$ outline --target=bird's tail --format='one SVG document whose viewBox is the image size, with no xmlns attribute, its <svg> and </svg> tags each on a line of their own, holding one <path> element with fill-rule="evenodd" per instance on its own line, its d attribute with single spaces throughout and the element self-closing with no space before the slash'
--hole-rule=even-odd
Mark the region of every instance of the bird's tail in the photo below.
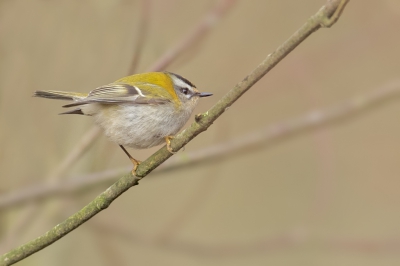
<svg viewBox="0 0 400 266">
<path fill-rule="evenodd" d="M 87 94 L 72 92 L 54 91 L 51 90 L 47 91 L 35 91 L 33 96 L 38 97 L 53 99 L 66 100 L 73 100 L 75 101 L 80 100 L 86 97 L 88 95 Z"/>
</svg>

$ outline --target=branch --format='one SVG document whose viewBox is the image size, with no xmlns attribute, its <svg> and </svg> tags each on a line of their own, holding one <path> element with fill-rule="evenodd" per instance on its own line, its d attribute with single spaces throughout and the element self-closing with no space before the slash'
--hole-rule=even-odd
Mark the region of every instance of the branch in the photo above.
<svg viewBox="0 0 400 266">
<path fill-rule="evenodd" d="M 341 11 L 337 11 L 338 7 L 344 7 L 343 3 L 349 0 L 330 0 L 296 32 L 274 52 L 270 55 L 244 79 L 240 82 L 232 89 L 215 105 L 205 113 L 196 116 L 196 120 L 190 127 L 179 134 L 172 140 L 171 146 L 174 151 L 177 151 L 183 147 L 191 140 L 199 134 L 204 131 L 238 99 L 279 62 L 305 39 L 312 33 L 319 29 L 325 22 L 330 20 L 331 16 L 338 13 L 341 14 Z M 11 265 L 29 256 L 53 243 L 78 227 L 101 211 L 107 208 L 111 203 L 132 186 L 138 185 L 139 180 L 147 175 L 173 155 L 164 146 L 146 160 L 140 164 L 136 172 L 138 176 L 132 176 L 130 173 L 122 177 L 82 209 L 41 236 L 19 247 L 14 249 L 0 257 L 0 265 Z"/>
<path fill-rule="evenodd" d="M 258 81 L 288 54 L 312 33 L 316 31 L 330 19 L 333 14 L 337 14 L 339 5 L 343 8 L 343 3 L 349 0 L 328 0 L 327 4 L 324 6 L 313 16 L 297 31 L 274 52 L 268 55 L 266 59 L 247 76 L 232 89 L 208 111 L 195 117 L 195 122 L 187 129 L 178 134 L 171 142 L 171 149 L 176 152 L 186 145 L 190 141 L 199 134 L 203 132 L 237 100 Z M 136 182 L 147 175 L 173 155 L 167 150 L 166 145 L 140 164 L 136 172 L 137 175 Z"/>
<path fill-rule="evenodd" d="M 149 69 L 153 71 L 158 71 L 164 69 L 170 65 L 174 59 L 189 47 L 199 42 L 210 30 L 219 20 L 233 4 L 234 4 L 235 0 L 220 0 L 207 16 L 205 16 L 189 33 L 189 34 L 173 47 L 169 50 L 164 53 L 157 62 L 152 65 Z"/>
<path fill-rule="evenodd" d="M 377 238 L 338 236 L 324 236 L 307 227 L 294 228 L 286 232 L 274 235 L 260 236 L 253 240 L 249 240 L 233 243 L 208 243 L 177 239 L 173 239 L 166 241 L 156 241 L 151 237 L 141 234 L 141 232 L 133 232 L 120 224 L 117 226 L 97 222 L 92 224 L 91 228 L 96 230 L 95 234 L 101 233 L 115 237 L 126 242 L 131 245 L 140 245 L 147 248 L 171 251 L 193 256 L 204 258 L 230 258 L 247 256 L 252 255 L 264 255 L 268 252 L 275 252 L 279 250 L 286 250 L 296 248 L 315 248 L 315 246 L 322 250 L 331 252 L 338 251 L 365 254 L 398 254 L 400 247 L 400 238 L 395 236 L 383 238 Z"/>
<path fill-rule="evenodd" d="M 188 152 L 184 154 L 184 161 L 181 157 L 176 156 L 159 167 L 153 174 L 158 174 L 197 163 L 218 159 L 225 159 L 227 155 L 233 155 L 242 150 L 261 147 L 262 144 L 286 137 L 307 128 L 319 126 L 353 115 L 373 106 L 400 93 L 400 80 L 395 80 L 363 95 L 359 95 L 323 109 L 317 109 L 285 121 L 283 121 L 270 125 L 234 139 L 214 144 L 211 146 L 192 152 Z M 43 183 L 28 187 L 0 196 L 0 210 L 12 207 L 21 204 L 51 197 L 58 197 L 64 195 L 69 194 L 115 179 L 115 177 L 129 171 L 130 166 L 121 168 L 108 170 L 100 172 L 74 176 L 75 177 L 51 183 Z"/>
<path fill-rule="evenodd" d="M 150 10 L 151 0 L 142 0 L 142 4 L 141 2 L 142 7 L 140 12 L 140 16 L 137 36 L 136 37 L 136 42 L 134 46 L 133 58 L 132 58 L 130 67 L 127 75 L 131 75 L 135 73 L 141 57 L 143 47 L 146 40 L 148 28 L 149 20 L 150 15 L 149 17 Z"/>
</svg>

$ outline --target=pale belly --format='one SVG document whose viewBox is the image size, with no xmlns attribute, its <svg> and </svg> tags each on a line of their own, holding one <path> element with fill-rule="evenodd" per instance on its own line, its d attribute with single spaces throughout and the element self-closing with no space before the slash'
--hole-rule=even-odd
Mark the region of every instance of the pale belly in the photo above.
<svg viewBox="0 0 400 266">
<path fill-rule="evenodd" d="M 185 124 L 190 117 L 191 113 L 183 113 L 177 114 L 177 110 L 171 105 L 167 104 L 155 106 L 149 105 L 102 105 L 103 108 L 99 108 L 99 104 L 91 104 L 86 108 L 86 113 L 90 112 L 95 119 L 96 123 L 104 130 L 105 134 L 110 140 L 115 142 L 120 145 L 126 146 L 138 149 L 143 149 L 148 148 L 165 143 L 165 137 L 175 135 Z"/>
</svg>

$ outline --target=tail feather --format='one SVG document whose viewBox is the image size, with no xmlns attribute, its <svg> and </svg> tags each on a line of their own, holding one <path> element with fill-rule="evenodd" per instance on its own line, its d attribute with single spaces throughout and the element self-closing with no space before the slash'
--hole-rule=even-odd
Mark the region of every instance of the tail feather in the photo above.
<svg viewBox="0 0 400 266">
<path fill-rule="evenodd" d="M 85 115 L 79 107 L 78 109 L 76 109 L 69 111 L 61 113 L 60 114 L 60 115 L 69 114 L 74 114 Z"/>
<path fill-rule="evenodd" d="M 72 92 L 54 91 L 35 91 L 33 96 L 38 97 L 53 99 L 66 100 L 79 100 L 84 98 L 88 95 L 81 93 Z"/>
</svg>

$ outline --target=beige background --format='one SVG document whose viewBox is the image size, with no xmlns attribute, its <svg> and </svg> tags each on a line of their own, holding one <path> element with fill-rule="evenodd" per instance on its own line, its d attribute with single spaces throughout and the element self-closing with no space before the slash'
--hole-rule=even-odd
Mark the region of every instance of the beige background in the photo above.
<svg viewBox="0 0 400 266">
<path fill-rule="evenodd" d="M 23 261 L 20 265 L 328 265 L 398 265 L 400 261 L 400 147 L 399 98 L 392 99 L 341 121 L 306 131 L 222 158 L 147 178 L 113 203 L 111 207 L 57 243 Z M 85 92 L 126 75 L 133 55 L 141 9 L 140 1 L 118 0 L 64 1 L 44 1 L 2 0 L 0 6 L 0 193 L 10 193 L 21 188 L 44 182 L 79 140 L 93 126 L 90 118 L 78 116 L 58 116 L 62 102 L 31 98 L 35 90 L 67 90 Z M 399 77 L 400 39 L 400 2 L 395 0 L 359 1 L 353 0 L 345 10 L 343 16 L 333 28 L 320 30 L 303 43 L 245 95 L 208 130 L 199 136 L 176 155 L 184 160 L 185 153 L 238 137 L 271 124 L 298 116 L 308 111 L 326 107 L 358 95 L 363 95 Z M 215 96 L 202 100 L 195 112 L 202 112 L 210 107 L 318 10 L 326 1 L 252 0 L 238 1 L 207 37 L 167 69 L 189 78 L 200 90 L 214 92 Z M 111 181 L 84 191 L 40 202 L 36 212 L 17 233 L 13 231 L 33 204 L 26 204 L 0 212 L 0 247 L 2 253 L 43 233 L 82 207 L 113 182 Z M 216 1 L 158 0 L 151 5 L 149 27 L 138 71 L 144 71 L 167 49 L 171 47 L 195 25 Z M 64 178 L 130 165 L 129 161 L 116 144 L 110 143 L 102 136 L 82 158 L 68 170 Z M 143 160 L 157 149 L 130 152 Z"/>
</svg>

